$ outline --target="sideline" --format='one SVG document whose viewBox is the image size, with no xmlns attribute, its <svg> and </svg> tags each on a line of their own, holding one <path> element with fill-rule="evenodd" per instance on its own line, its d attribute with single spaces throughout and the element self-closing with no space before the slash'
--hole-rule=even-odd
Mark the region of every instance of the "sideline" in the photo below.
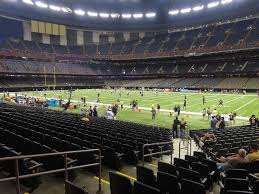
<svg viewBox="0 0 259 194">
<path fill-rule="evenodd" d="M 198 112 L 181 111 L 181 114 L 189 115 L 202 116 L 202 113 Z M 86 104 L 89 104 L 101 106 L 105 106 L 107 107 L 112 106 L 112 104 L 102 103 L 92 102 L 88 102 L 87 100 Z M 241 120 L 249 121 L 249 117 L 237 116 L 236 119 Z M 160 112 L 166 112 L 168 113 L 173 112 L 171 113 L 175 112 L 173 110 L 165 109 L 160 109 Z M 139 109 L 144 110 L 151 111 L 151 108 L 145 107 L 138 107 Z M 122 107 L 129 109 L 133 108 L 132 107 L 127 105 L 125 105 Z M 81 105 L 81 101 L 71 100 L 71 102 L 73 102 L 80 103 Z M 226 115 L 221 115 L 224 116 Z"/>
</svg>

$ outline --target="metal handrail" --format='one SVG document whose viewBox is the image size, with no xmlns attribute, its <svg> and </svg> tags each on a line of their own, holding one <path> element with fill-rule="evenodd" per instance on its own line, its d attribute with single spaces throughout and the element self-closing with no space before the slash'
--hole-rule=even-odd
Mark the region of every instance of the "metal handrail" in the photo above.
<svg viewBox="0 0 259 194">
<path fill-rule="evenodd" d="M 64 152 L 48 153 L 44 154 L 28 155 L 23 155 L 19 156 L 9 157 L 0 158 L 0 161 L 7 161 L 14 160 L 15 162 L 15 177 L 11 177 L 5 178 L 0 179 L 0 182 L 10 181 L 12 180 L 16 180 L 16 193 L 19 194 L 21 193 L 20 184 L 20 179 L 22 179 L 34 177 L 44 175 L 61 172 L 65 172 L 65 180 L 69 179 L 68 178 L 68 171 L 78 169 L 95 166 L 99 166 L 98 174 L 99 178 L 98 185 L 98 189 L 97 193 L 102 193 L 101 178 L 101 153 L 100 149 L 89 149 L 91 150 L 86 150 L 68 151 Z M 60 169 L 52 170 L 31 174 L 23 175 L 19 176 L 19 168 L 18 161 L 22 159 L 30 158 L 41 158 L 46 157 L 57 156 L 59 155 L 63 155 L 64 157 L 64 168 Z M 67 156 L 69 154 L 83 153 L 87 153 L 89 152 L 98 152 L 98 161 L 99 162 L 90 164 L 82 165 L 78 166 L 68 167 Z"/>
<path fill-rule="evenodd" d="M 148 144 L 144 144 L 142 148 L 142 164 L 144 167 L 144 158 L 148 156 L 151 156 L 159 154 L 171 153 L 171 165 L 172 163 L 172 159 L 173 149 L 174 151 L 173 146 L 173 141 L 169 141 L 171 142 L 161 142 Z M 153 145 L 171 145 L 172 147 L 172 149 L 171 150 L 161 151 L 153 153 L 147 154 L 145 156 L 145 147 L 151 146 L 155 146 Z"/>
<path fill-rule="evenodd" d="M 191 146 L 192 148 L 192 141 L 190 140 L 192 140 L 190 136 L 188 136 L 187 140 L 186 138 L 187 142 L 187 146 L 183 147 L 181 147 L 181 143 L 186 141 L 183 139 L 182 138 L 179 142 L 179 159 L 181 156 L 181 150 L 183 149 L 187 149 L 187 155 L 191 154 L 192 150 Z"/>
</svg>

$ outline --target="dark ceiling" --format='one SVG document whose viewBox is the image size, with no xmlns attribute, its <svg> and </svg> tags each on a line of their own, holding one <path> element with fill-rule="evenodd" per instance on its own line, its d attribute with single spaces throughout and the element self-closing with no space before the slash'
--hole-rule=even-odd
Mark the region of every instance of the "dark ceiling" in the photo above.
<svg viewBox="0 0 259 194">
<path fill-rule="evenodd" d="M 233 2 L 229 4 L 223 5 L 210 9 L 207 8 L 207 4 L 213 2 L 221 0 L 43 0 L 45 3 L 68 7 L 73 10 L 80 9 L 87 11 L 102 12 L 106 12 L 110 13 L 114 12 L 119 13 L 140 13 L 155 12 L 157 17 L 149 18 L 144 17 L 140 19 L 128 19 L 116 18 L 118 19 L 106 18 L 107 19 L 96 17 L 92 18 L 86 15 L 82 16 L 75 15 L 74 13 L 68 14 L 60 12 L 55 12 L 51 10 L 38 8 L 36 5 L 32 6 L 22 3 L 22 0 L 0 0 L 0 14 L 27 19 L 33 19 L 51 22 L 60 23 L 67 25 L 77 26 L 99 30 L 156 30 L 172 28 L 194 26 L 236 18 L 251 15 L 259 14 L 259 0 L 233 0 Z M 205 9 L 199 12 L 193 12 L 186 14 L 180 14 L 176 16 L 172 16 L 168 14 L 168 10 L 180 9 L 197 6 L 198 5 L 205 5 Z"/>
</svg>

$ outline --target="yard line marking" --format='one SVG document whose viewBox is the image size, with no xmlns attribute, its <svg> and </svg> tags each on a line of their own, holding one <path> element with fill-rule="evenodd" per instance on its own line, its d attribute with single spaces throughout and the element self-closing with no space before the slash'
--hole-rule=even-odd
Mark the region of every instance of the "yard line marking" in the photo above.
<svg viewBox="0 0 259 194">
<path fill-rule="evenodd" d="M 106 184 L 110 185 L 110 182 L 105 180 L 101 179 L 101 183 L 102 182 Z M 99 180 L 99 177 L 95 176 L 93 178 L 97 180 Z"/>
<path fill-rule="evenodd" d="M 116 171 L 116 173 L 123 176 L 133 180 L 136 181 L 137 181 L 137 179 L 129 175 Z"/>
<path fill-rule="evenodd" d="M 245 107 L 250 104 L 256 100 L 258 99 L 255 98 L 251 100 L 245 104 L 234 110 L 235 111 L 237 111 Z"/>
</svg>

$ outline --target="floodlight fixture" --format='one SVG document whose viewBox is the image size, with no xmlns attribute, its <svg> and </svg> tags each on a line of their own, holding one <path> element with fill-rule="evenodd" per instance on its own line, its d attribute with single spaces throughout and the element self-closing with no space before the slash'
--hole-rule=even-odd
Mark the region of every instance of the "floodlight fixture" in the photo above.
<svg viewBox="0 0 259 194">
<path fill-rule="evenodd" d="M 232 0 L 221 0 L 221 4 L 227 4 L 232 2 Z"/>
<path fill-rule="evenodd" d="M 111 18 L 119 18 L 120 16 L 120 14 L 118 13 L 111 13 L 110 16 L 111 14 Z"/>
<path fill-rule="evenodd" d="M 180 11 L 178 10 L 171 10 L 167 13 L 169 13 L 169 15 L 178 15 Z"/>
<path fill-rule="evenodd" d="M 72 12 L 71 8 L 65 7 L 63 7 L 61 8 L 62 12 L 67 13 L 72 13 Z"/>
<path fill-rule="evenodd" d="M 181 13 L 183 14 L 191 12 L 191 8 L 183 8 L 185 9 L 181 9 Z"/>
<path fill-rule="evenodd" d="M 193 7 L 193 9 L 192 10 L 196 12 L 196 11 L 200 11 L 204 9 L 204 5 L 200 5 L 200 6 Z"/>
<path fill-rule="evenodd" d="M 89 11 L 87 12 L 88 16 L 93 17 L 97 17 L 98 15 L 98 13 L 96 12 Z"/>
<path fill-rule="evenodd" d="M 23 3 L 31 5 L 35 5 L 34 4 L 32 0 L 22 0 Z"/>
<path fill-rule="evenodd" d="M 61 11 L 61 7 L 54 5 L 49 5 L 49 8 L 54 11 Z"/>
<path fill-rule="evenodd" d="M 143 18 L 143 13 L 137 13 L 133 14 L 133 17 L 136 19 Z"/>
<path fill-rule="evenodd" d="M 46 3 L 39 1 L 37 1 L 35 2 L 36 6 L 37 6 L 41 8 L 48 8 L 48 5 Z"/>
<path fill-rule="evenodd" d="M 219 5 L 219 1 L 215 1 L 217 2 L 212 2 L 207 5 L 208 9 L 209 8 L 217 7 Z"/>
<path fill-rule="evenodd" d="M 149 12 L 144 15 L 148 18 L 152 18 L 156 16 L 156 13 L 154 12 Z"/>
<path fill-rule="evenodd" d="M 76 9 L 78 10 L 74 10 L 74 13 L 78 15 L 83 16 L 85 15 L 85 11 L 80 9 Z"/>
<path fill-rule="evenodd" d="M 110 14 L 109 16 L 109 13 L 99 13 L 99 16 L 102 18 L 109 18 Z"/>
<path fill-rule="evenodd" d="M 125 19 L 129 19 L 133 16 L 132 15 L 128 13 L 124 13 L 123 15 L 122 13 L 122 18 Z"/>
</svg>

